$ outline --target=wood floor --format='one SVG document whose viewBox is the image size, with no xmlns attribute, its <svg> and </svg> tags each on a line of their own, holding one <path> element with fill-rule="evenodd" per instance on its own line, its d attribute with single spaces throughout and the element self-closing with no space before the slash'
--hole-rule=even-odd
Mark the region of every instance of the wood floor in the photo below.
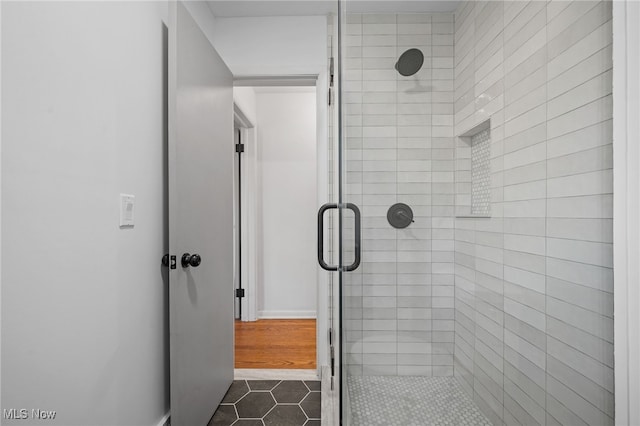
<svg viewBox="0 0 640 426">
<path fill-rule="evenodd" d="M 316 369 L 316 319 L 264 319 L 253 322 L 235 321 L 235 368 L 276 369 Z"/>
</svg>

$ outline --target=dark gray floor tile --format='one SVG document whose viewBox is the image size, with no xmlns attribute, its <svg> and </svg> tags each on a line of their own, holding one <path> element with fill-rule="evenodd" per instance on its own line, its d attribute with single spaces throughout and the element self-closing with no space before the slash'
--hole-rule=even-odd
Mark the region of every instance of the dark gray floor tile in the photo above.
<svg viewBox="0 0 640 426">
<path fill-rule="evenodd" d="M 278 403 L 298 403 L 309 393 L 308 389 L 302 381 L 283 381 L 271 391 L 272 393 Z"/>
<path fill-rule="evenodd" d="M 238 416 L 241 418 L 261 418 L 276 404 L 270 392 L 251 392 L 243 398 L 235 405 L 238 412 Z"/>
<path fill-rule="evenodd" d="M 220 405 L 214 414 L 212 418 L 208 424 L 208 426 L 229 426 L 238 419 L 236 412 L 233 405 Z"/>
<path fill-rule="evenodd" d="M 247 382 L 251 390 L 272 390 L 279 382 L 280 384 L 280 380 L 248 380 Z"/>
<path fill-rule="evenodd" d="M 313 391 L 320 391 L 321 389 L 321 382 L 319 381 L 305 381 L 305 383 L 310 390 Z"/>
<path fill-rule="evenodd" d="M 321 413 L 321 392 L 310 392 L 300 404 L 300 405 L 306 414 L 308 418 L 313 419 L 320 419 Z"/>
<path fill-rule="evenodd" d="M 308 420 L 307 424 L 306 422 L 305 425 L 306 426 L 319 426 L 321 425 L 321 421 L 319 420 Z"/>
<path fill-rule="evenodd" d="M 234 403 L 241 399 L 245 395 L 249 392 L 249 388 L 244 380 L 235 380 L 231 385 L 229 389 L 223 398 L 222 403 Z"/>
<path fill-rule="evenodd" d="M 265 426 L 302 426 L 307 422 L 307 418 L 298 405 L 278 405 L 263 418 Z"/>
</svg>

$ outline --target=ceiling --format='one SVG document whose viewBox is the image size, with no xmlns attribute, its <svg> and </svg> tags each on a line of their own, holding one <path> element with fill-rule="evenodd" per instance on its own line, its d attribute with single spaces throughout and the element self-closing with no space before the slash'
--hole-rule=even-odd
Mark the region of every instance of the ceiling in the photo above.
<svg viewBox="0 0 640 426">
<path fill-rule="evenodd" d="M 207 2 L 216 17 L 249 17 L 272 16 L 294 16 L 325 15 L 337 12 L 337 0 L 208 0 Z M 461 1 L 450 0 L 343 0 L 348 13 L 380 13 L 453 12 Z"/>
</svg>

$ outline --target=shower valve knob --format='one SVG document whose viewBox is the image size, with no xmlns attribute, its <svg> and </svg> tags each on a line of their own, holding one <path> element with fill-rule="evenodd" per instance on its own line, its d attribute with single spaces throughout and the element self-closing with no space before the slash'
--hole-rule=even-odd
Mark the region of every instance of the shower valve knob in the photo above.
<svg viewBox="0 0 640 426">
<path fill-rule="evenodd" d="M 201 259 L 200 255 L 196 254 L 192 255 L 188 253 L 184 253 L 181 259 L 181 264 L 183 268 L 190 267 L 188 266 L 196 267 L 200 265 L 201 263 Z"/>
</svg>

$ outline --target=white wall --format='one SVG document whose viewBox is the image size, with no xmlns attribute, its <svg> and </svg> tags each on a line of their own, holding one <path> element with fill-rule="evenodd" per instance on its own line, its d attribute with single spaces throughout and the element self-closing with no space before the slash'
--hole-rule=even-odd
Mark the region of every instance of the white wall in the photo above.
<svg viewBox="0 0 640 426">
<path fill-rule="evenodd" d="M 259 187 L 259 212 L 262 240 L 258 251 L 262 268 L 258 270 L 258 283 L 259 289 L 258 310 L 260 317 L 314 317 L 316 313 L 316 240 L 317 184 L 316 121 L 316 100 L 315 87 L 298 91 L 281 91 L 284 89 L 263 89 L 257 92 Z"/>
<path fill-rule="evenodd" d="M 155 425 L 168 409 L 166 344 L 166 298 L 160 262 L 164 250 L 163 195 L 163 98 L 163 20 L 167 6 L 156 2 L 115 3 L 109 2 L 36 3 L 18 2 L 2 4 L 2 265 L 2 408 L 38 408 L 57 411 L 56 420 L 46 424 L 82 425 L 103 424 Z M 120 192 L 136 194 L 136 226 L 132 229 L 118 229 L 118 196 Z"/>
<path fill-rule="evenodd" d="M 198 1 L 187 0 L 182 2 L 209 41 L 215 46 L 214 41 L 215 29 L 217 25 L 217 19 L 212 12 L 206 1 Z"/>
<path fill-rule="evenodd" d="M 326 70 L 326 16 L 294 16 L 288 17 L 224 18 L 217 18 L 213 35 L 215 46 L 219 53 L 235 76 L 293 75 L 300 74 L 318 74 Z"/>
</svg>

